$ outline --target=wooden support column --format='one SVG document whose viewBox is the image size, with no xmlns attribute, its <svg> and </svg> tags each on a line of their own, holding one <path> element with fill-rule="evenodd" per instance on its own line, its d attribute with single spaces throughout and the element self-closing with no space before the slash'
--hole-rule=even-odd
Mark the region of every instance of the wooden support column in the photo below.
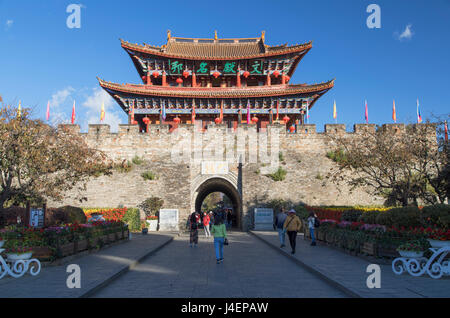
<svg viewBox="0 0 450 318">
<path fill-rule="evenodd" d="M 270 73 L 268 72 L 266 80 L 266 84 L 267 86 L 271 86 L 271 80 Z"/>
<path fill-rule="evenodd" d="M 197 86 L 196 75 L 194 70 L 193 69 L 192 76 L 192 87 L 196 87 Z"/>
<path fill-rule="evenodd" d="M 147 85 L 152 85 L 151 74 L 150 75 L 150 71 L 148 68 L 146 78 Z"/>
<path fill-rule="evenodd" d="M 162 86 L 167 86 L 166 74 L 164 70 L 162 73 Z"/>
<path fill-rule="evenodd" d="M 281 81 L 281 83 L 282 85 L 286 84 L 286 78 L 284 72 L 282 72 Z"/>
<path fill-rule="evenodd" d="M 241 85 L 240 70 L 238 70 L 237 75 L 237 79 L 236 77 L 237 81 L 237 85 L 236 86 L 240 88 L 241 86 Z"/>
</svg>

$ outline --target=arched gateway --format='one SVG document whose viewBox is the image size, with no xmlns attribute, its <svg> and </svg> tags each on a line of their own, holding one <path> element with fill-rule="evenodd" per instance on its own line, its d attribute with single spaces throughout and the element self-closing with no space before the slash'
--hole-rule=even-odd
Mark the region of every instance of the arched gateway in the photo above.
<svg viewBox="0 0 450 318">
<path fill-rule="evenodd" d="M 212 175 L 206 176 L 202 175 L 196 178 L 192 184 L 192 188 L 191 209 L 197 211 L 201 211 L 201 206 L 205 198 L 210 194 L 216 192 L 220 192 L 226 195 L 231 200 L 233 207 L 233 212 L 236 216 L 237 223 L 236 226 L 240 229 L 242 229 L 242 199 L 241 192 L 238 185 L 238 179 L 234 174 L 230 173 L 226 175 Z"/>
<path fill-rule="evenodd" d="M 242 228 L 242 199 L 237 187 L 225 178 L 221 177 L 209 177 L 199 185 L 197 189 L 194 191 L 192 201 L 195 211 L 201 211 L 201 207 L 204 199 L 210 194 L 216 192 L 221 192 L 227 196 L 231 201 L 233 205 L 233 212 L 236 216 L 237 224 L 236 224 L 238 228 Z"/>
</svg>

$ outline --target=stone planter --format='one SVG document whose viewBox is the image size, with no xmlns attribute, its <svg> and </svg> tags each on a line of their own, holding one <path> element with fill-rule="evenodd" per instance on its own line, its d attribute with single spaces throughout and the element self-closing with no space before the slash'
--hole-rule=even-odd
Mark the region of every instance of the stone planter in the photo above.
<svg viewBox="0 0 450 318">
<path fill-rule="evenodd" d="M 88 243 L 89 243 L 87 239 L 83 240 L 81 240 L 76 242 L 76 251 L 79 252 L 83 251 L 88 249 Z"/>
<path fill-rule="evenodd" d="M 122 232 L 123 234 L 123 239 L 128 239 L 129 237 L 129 230 L 127 229 Z"/>
<path fill-rule="evenodd" d="M 401 251 L 398 251 L 401 256 L 407 258 L 418 258 L 422 257 L 424 253 L 423 251 L 419 252 L 411 251 L 405 251 L 399 250 Z"/>
<path fill-rule="evenodd" d="M 101 237 L 100 235 L 99 240 L 100 238 L 103 243 L 104 244 L 108 244 L 109 242 L 109 235 L 107 234 L 102 236 Z"/>
<path fill-rule="evenodd" d="M 47 246 L 40 246 L 38 247 L 33 247 L 33 254 L 34 258 L 36 258 L 40 260 L 43 259 L 48 259 L 52 258 L 53 254 L 53 252 L 51 248 Z"/>
<path fill-rule="evenodd" d="M 146 222 L 148 225 L 148 230 L 151 231 L 157 231 L 158 221 L 159 220 L 147 220 Z"/>
<path fill-rule="evenodd" d="M 29 252 L 27 253 L 23 253 L 19 254 L 13 253 L 7 253 L 7 259 L 10 261 L 27 260 L 31 258 L 33 254 L 33 252 Z"/>
<path fill-rule="evenodd" d="M 369 242 L 365 242 L 362 247 L 361 252 L 363 254 L 364 254 L 368 255 L 373 256 L 377 254 L 377 247 L 376 243 Z"/>
<path fill-rule="evenodd" d="M 73 243 L 69 243 L 62 245 L 59 246 L 59 250 L 62 257 L 63 257 L 77 253 L 76 252 L 75 247 L 75 243 L 71 242 Z"/>
<path fill-rule="evenodd" d="M 433 249 L 434 248 L 439 248 L 446 247 L 450 247 L 450 241 L 444 241 L 428 239 L 429 242 Z"/>
<path fill-rule="evenodd" d="M 116 241 L 116 233 L 110 233 L 106 236 L 108 236 L 108 242 L 112 243 L 112 242 Z"/>
</svg>

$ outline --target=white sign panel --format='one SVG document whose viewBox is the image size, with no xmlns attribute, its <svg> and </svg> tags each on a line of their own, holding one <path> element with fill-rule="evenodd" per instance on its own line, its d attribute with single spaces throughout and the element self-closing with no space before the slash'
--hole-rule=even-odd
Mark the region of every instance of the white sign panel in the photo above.
<svg viewBox="0 0 450 318">
<path fill-rule="evenodd" d="M 34 208 L 30 210 L 30 226 L 33 227 L 37 228 L 38 227 L 43 227 L 44 223 L 44 210 L 42 209 L 38 209 Z"/>
<path fill-rule="evenodd" d="M 273 230 L 273 209 L 267 208 L 255 208 L 254 215 L 255 230 L 261 230 L 265 231 L 269 230 Z"/>
<path fill-rule="evenodd" d="M 159 214 L 159 230 L 162 231 L 178 231 L 179 227 L 178 228 L 179 218 L 179 213 L 178 209 L 160 209 Z"/>
<path fill-rule="evenodd" d="M 224 175 L 228 174 L 229 170 L 228 169 L 228 162 L 224 161 L 203 161 L 201 167 L 201 171 L 202 175 L 209 175 L 213 174 Z"/>
</svg>

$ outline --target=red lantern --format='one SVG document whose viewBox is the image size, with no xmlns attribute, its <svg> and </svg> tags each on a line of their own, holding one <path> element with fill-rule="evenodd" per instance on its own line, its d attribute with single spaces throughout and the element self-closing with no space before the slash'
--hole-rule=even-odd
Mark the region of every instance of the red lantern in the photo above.
<svg viewBox="0 0 450 318">
<path fill-rule="evenodd" d="M 246 78 L 251 74 L 247 71 L 245 71 L 243 74 L 244 77 Z"/>
<path fill-rule="evenodd" d="M 286 125 L 287 123 L 290 119 L 286 114 L 283 119 L 283 120 L 285 123 Z"/>
<path fill-rule="evenodd" d="M 215 117 L 215 122 L 216 124 L 220 124 L 221 122 L 221 120 L 218 116 L 216 119 Z"/>
<path fill-rule="evenodd" d="M 190 75 L 188 71 L 184 71 L 183 74 L 184 77 L 186 78 Z"/>
<path fill-rule="evenodd" d="M 252 123 L 253 122 L 256 124 L 258 121 L 258 119 L 255 115 L 252 119 Z"/>
<path fill-rule="evenodd" d="M 180 84 L 184 83 L 183 82 L 182 78 L 177 78 L 176 83 Z"/>
<path fill-rule="evenodd" d="M 146 81 L 146 75 L 144 75 L 141 77 L 143 81 Z"/>
<path fill-rule="evenodd" d="M 216 79 L 220 76 L 220 72 L 216 71 L 213 73 L 213 75 Z"/>
<path fill-rule="evenodd" d="M 159 72 L 155 71 L 151 74 L 155 77 L 153 78 L 157 78 L 159 76 Z"/>
<path fill-rule="evenodd" d="M 279 71 L 275 71 L 274 73 L 273 71 L 273 75 L 276 77 L 274 78 L 278 78 L 279 74 L 280 74 Z"/>
<path fill-rule="evenodd" d="M 292 125 L 289 129 L 292 134 L 295 130 L 295 127 L 293 126 Z"/>
<path fill-rule="evenodd" d="M 181 122 L 181 119 L 177 117 L 175 117 L 174 120 L 175 123 L 178 124 Z"/>
</svg>

